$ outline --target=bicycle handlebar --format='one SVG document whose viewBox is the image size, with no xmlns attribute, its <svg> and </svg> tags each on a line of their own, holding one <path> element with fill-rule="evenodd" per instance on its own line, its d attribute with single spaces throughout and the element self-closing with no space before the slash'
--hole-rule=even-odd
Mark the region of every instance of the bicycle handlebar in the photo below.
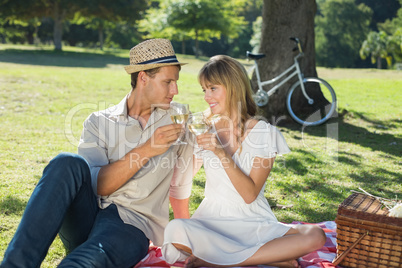
<svg viewBox="0 0 402 268">
<path fill-rule="evenodd" d="M 291 40 L 295 42 L 297 46 L 293 48 L 292 52 L 293 51 L 299 50 L 300 53 L 303 53 L 301 46 L 301 42 L 298 38 L 294 37 L 290 37 L 290 41 Z"/>
<path fill-rule="evenodd" d="M 294 47 L 292 51 L 296 51 L 297 50 L 299 51 L 299 55 L 297 57 L 303 56 L 303 52 L 302 50 L 301 43 L 300 39 L 299 39 L 295 37 L 290 37 L 290 40 L 294 41 L 296 43 L 296 47 Z M 265 57 L 265 54 L 254 54 L 248 51 L 246 53 L 247 58 L 250 59 L 257 60 L 263 57 Z"/>
</svg>

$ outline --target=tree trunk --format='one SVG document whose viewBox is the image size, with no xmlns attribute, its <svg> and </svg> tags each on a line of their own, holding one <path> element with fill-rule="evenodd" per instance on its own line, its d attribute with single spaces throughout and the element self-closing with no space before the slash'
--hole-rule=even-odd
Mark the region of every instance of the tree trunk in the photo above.
<svg viewBox="0 0 402 268">
<path fill-rule="evenodd" d="M 382 59 L 379 55 L 379 57 L 377 57 L 377 69 L 382 69 Z"/>
<path fill-rule="evenodd" d="M 104 40 L 103 28 L 101 25 L 98 29 L 98 34 L 99 44 L 100 50 L 103 50 Z"/>
<path fill-rule="evenodd" d="M 63 29 L 63 25 L 65 14 L 65 10 L 60 8 L 59 4 L 56 0 L 54 8 L 54 13 L 53 17 L 54 21 L 54 28 L 53 35 L 55 50 L 62 50 L 62 39 Z"/>
<path fill-rule="evenodd" d="M 40 40 L 38 36 L 38 31 L 39 29 L 38 25 L 35 25 L 34 36 L 34 45 L 38 45 L 40 44 Z"/>
<path fill-rule="evenodd" d="M 198 58 L 199 58 L 199 45 L 198 34 L 198 30 L 196 30 L 195 33 L 196 37 L 195 35 L 195 57 Z"/>
<path fill-rule="evenodd" d="M 288 38 L 292 37 L 296 37 L 300 39 L 305 56 L 299 61 L 301 69 L 305 76 L 317 76 L 315 61 L 315 46 L 314 23 L 314 17 L 316 13 L 316 4 L 315 0 L 264 0 L 263 10 L 262 14 L 263 18 L 260 52 L 265 54 L 266 57 L 258 61 L 260 73 L 262 81 L 268 80 L 278 75 L 293 64 L 293 58 L 298 53 L 291 50 L 295 47 L 295 43 Z M 282 115 L 287 115 L 286 102 L 286 96 L 289 88 L 297 79 L 296 77 L 282 86 L 277 92 L 270 97 L 268 105 L 262 108 L 266 117 L 271 120 L 276 122 Z M 256 79 L 254 74 L 253 82 L 256 86 Z M 269 89 L 269 85 L 263 89 Z"/>
<path fill-rule="evenodd" d="M 185 55 L 186 53 L 186 47 L 185 40 L 183 37 L 182 42 L 182 54 Z"/>
</svg>

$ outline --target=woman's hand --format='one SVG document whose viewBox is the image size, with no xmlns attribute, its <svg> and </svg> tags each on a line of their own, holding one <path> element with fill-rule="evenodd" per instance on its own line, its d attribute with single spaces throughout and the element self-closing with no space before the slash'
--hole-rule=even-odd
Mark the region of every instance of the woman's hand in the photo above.
<svg viewBox="0 0 402 268">
<path fill-rule="evenodd" d="M 225 155 L 225 151 L 223 147 L 217 138 L 216 134 L 210 133 L 205 133 L 197 136 L 197 140 L 198 146 L 202 149 L 211 151 L 220 158 L 224 157 Z"/>
</svg>

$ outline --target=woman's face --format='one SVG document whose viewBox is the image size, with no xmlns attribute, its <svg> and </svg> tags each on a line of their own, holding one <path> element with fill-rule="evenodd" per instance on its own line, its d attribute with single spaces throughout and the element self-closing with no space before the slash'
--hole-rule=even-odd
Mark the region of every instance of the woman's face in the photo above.
<svg viewBox="0 0 402 268">
<path fill-rule="evenodd" d="M 226 88 L 222 85 L 215 85 L 207 83 L 203 88 L 204 96 L 204 100 L 208 103 L 212 113 L 215 114 L 225 114 L 227 113 L 226 108 Z"/>
</svg>

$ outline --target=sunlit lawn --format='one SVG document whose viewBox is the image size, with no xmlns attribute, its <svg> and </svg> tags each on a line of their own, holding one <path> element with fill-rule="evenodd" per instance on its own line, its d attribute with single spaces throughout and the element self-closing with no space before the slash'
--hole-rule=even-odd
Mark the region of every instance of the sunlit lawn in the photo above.
<svg viewBox="0 0 402 268">
<path fill-rule="evenodd" d="M 329 81 L 336 91 L 339 102 L 339 116 L 323 126 L 305 129 L 296 124 L 283 122 L 279 126 L 293 152 L 278 159 L 267 184 L 266 195 L 280 221 L 291 222 L 295 220 L 317 222 L 335 219 L 338 205 L 350 194 L 350 190 L 357 190 L 361 187 L 372 194 L 389 198 L 402 197 L 401 162 L 402 145 L 401 134 L 402 73 L 398 71 L 329 69 L 319 68 L 317 74 Z M 97 52 L 83 49 L 66 48 L 64 53 L 56 53 L 48 49 L 40 50 L 33 47 L 11 47 L 0 45 L 0 249 L 0 260 L 2 260 L 4 251 L 17 227 L 28 199 L 49 160 L 62 151 L 75 152 L 83 121 L 90 113 L 118 103 L 130 89 L 130 79 L 122 67 L 128 63 L 128 51 Z M 190 63 L 182 67 L 179 84 L 180 93 L 176 101 L 189 103 L 192 111 L 200 111 L 206 108 L 196 76 L 205 59 L 199 60 L 191 56 L 180 55 L 179 60 Z M 205 176 L 202 170 L 194 179 L 191 201 L 191 213 L 195 210 L 202 199 Z M 56 239 L 42 267 L 55 267 L 65 253 L 60 240 Z M 279 209 L 278 205 L 285 205 L 291 208 Z"/>
</svg>

